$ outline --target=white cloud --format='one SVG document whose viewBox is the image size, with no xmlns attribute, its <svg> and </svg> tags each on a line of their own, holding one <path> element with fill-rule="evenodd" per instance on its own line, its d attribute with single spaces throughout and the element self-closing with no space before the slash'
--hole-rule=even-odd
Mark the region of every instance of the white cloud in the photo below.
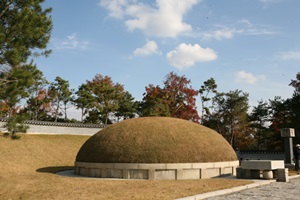
<svg viewBox="0 0 300 200">
<path fill-rule="evenodd" d="M 100 4 L 102 6 L 108 10 L 110 16 L 117 18 L 127 17 L 125 24 L 128 30 L 132 31 L 137 29 L 142 31 L 146 34 L 150 36 L 165 37 L 175 37 L 181 34 L 189 32 L 192 30 L 192 25 L 183 22 L 183 16 L 195 5 L 202 0 L 156 0 L 155 6 L 146 5 L 133 0 L 113 0 L 102 0 Z"/>
<path fill-rule="evenodd" d="M 279 58 L 283 60 L 300 60 L 300 51 L 290 51 L 288 52 L 284 52 L 279 54 Z"/>
<path fill-rule="evenodd" d="M 148 41 L 142 48 L 137 48 L 133 53 L 134 56 L 147 56 L 153 54 L 162 54 L 157 45 L 155 41 L 151 40 L 152 41 Z"/>
<path fill-rule="evenodd" d="M 218 30 L 207 32 L 202 35 L 202 40 L 209 40 L 214 39 L 218 40 L 227 39 L 231 39 L 234 35 L 234 30 L 226 29 L 221 29 L 219 30 Z"/>
<path fill-rule="evenodd" d="M 247 26 L 252 26 L 252 24 L 249 20 L 245 19 L 241 19 L 243 20 L 239 20 L 239 23 L 245 24 Z"/>
<path fill-rule="evenodd" d="M 100 2 L 100 6 L 104 7 L 105 8 L 109 11 L 109 16 L 111 17 L 118 18 L 122 19 L 125 13 L 125 10 L 127 6 L 131 1 L 129 0 L 103 0 L 101 1 Z"/>
<path fill-rule="evenodd" d="M 217 59 L 217 55 L 212 49 L 208 48 L 202 48 L 200 45 L 196 44 L 194 45 L 182 43 L 174 50 L 167 53 L 167 58 L 170 65 L 179 69 L 182 70 L 186 69 L 192 66 L 197 62 L 203 62 L 212 61 L 216 59 Z"/>
<path fill-rule="evenodd" d="M 86 49 L 86 48 L 89 44 L 89 42 L 87 41 L 81 41 L 77 39 L 77 37 L 76 33 L 72 33 L 74 34 L 68 36 L 64 39 L 53 39 L 53 42 L 52 40 L 55 49 Z"/>
<path fill-rule="evenodd" d="M 272 30 L 271 31 L 271 27 L 267 25 L 252 24 L 249 20 L 245 19 L 243 19 L 239 21 L 238 27 L 235 28 L 235 33 L 245 35 L 272 35 L 276 34 L 276 32 Z"/>
<path fill-rule="evenodd" d="M 265 5 L 268 5 L 281 2 L 283 0 L 261 0 L 259 1 Z"/>
<path fill-rule="evenodd" d="M 256 82 L 260 80 L 264 80 L 266 79 L 264 75 L 254 75 L 251 73 L 249 73 L 244 71 L 240 71 L 236 73 L 236 82 L 239 83 L 255 84 Z"/>
<path fill-rule="evenodd" d="M 212 40 L 219 40 L 230 39 L 234 37 L 236 35 L 251 35 L 255 36 L 264 35 L 272 35 L 276 34 L 276 32 L 272 30 L 270 26 L 253 24 L 248 20 L 246 19 L 242 19 L 237 22 L 237 24 L 228 26 L 220 25 L 215 25 L 216 28 L 217 29 L 197 34 L 200 36 L 201 40 L 207 41 Z"/>
<path fill-rule="evenodd" d="M 246 35 L 255 35 L 253 36 L 258 35 L 272 35 L 276 34 L 276 32 L 268 30 L 267 28 L 250 28 L 252 29 L 248 29 L 240 30 L 240 33 Z"/>
<path fill-rule="evenodd" d="M 265 4 L 278 2 L 281 0 L 260 0 L 260 2 L 265 3 Z"/>
</svg>

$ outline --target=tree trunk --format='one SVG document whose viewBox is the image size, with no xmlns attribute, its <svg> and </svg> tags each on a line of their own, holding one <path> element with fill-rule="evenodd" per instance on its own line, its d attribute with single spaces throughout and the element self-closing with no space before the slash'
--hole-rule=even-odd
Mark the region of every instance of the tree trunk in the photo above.
<svg viewBox="0 0 300 200">
<path fill-rule="evenodd" d="M 59 106 L 57 106 L 55 113 L 55 122 L 57 122 L 58 116 Z"/>
<path fill-rule="evenodd" d="M 65 122 L 67 119 L 67 106 L 68 105 L 64 104 L 64 110 L 65 118 Z"/>
<path fill-rule="evenodd" d="M 81 123 L 83 123 L 83 118 L 84 112 L 84 108 L 82 108 L 81 111 Z"/>
</svg>

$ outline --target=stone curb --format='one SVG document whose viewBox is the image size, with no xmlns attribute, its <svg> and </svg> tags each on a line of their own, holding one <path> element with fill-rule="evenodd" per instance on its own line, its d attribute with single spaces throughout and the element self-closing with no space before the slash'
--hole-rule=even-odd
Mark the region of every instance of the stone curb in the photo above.
<svg viewBox="0 0 300 200">
<path fill-rule="evenodd" d="M 205 193 L 191 196 L 180 198 L 176 199 L 179 200 L 199 200 L 208 198 L 218 196 L 232 193 L 241 191 L 243 190 L 252 188 L 260 186 L 265 185 L 276 182 L 276 180 L 259 180 L 257 182 L 242 186 L 221 190 L 210 192 Z M 298 178 L 300 177 L 300 175 L 296 175 L 292 176 L 289 176 L 289 179 Z"/>
</svg>

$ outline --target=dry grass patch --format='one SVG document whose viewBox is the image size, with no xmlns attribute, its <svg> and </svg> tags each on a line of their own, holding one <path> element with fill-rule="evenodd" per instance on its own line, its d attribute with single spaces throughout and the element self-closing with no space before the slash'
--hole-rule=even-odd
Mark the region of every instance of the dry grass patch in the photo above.
<svg viewBox="0 0 300 200">
<path fill-rule="evenodd" d="M 299 172 L 295 171 L 295 169 L 293 168 L 291 169 L 290 167 L 289 172 L 289 176 L 292 176 L 299 175 Z"/>
<path fill-rule="evenodd" d="M 249 183 L 251 181 L 231 180 L 220 179 L 198 180 L 166 181 L 127 180 L 109 180 L 85 178 L 75 178 L 58 176 L 54 173 L 63 169 L 68 169 L 73 168 L 76 155 L 80 147 L 89 137 L 85 136 L 55 135 L 23 135 L 20 140 L 14 141 L 8 138 L 5 138 L 0 135 L 0 199 L 97 199 L 173 199 L 236 186 Z"/>
</svg>

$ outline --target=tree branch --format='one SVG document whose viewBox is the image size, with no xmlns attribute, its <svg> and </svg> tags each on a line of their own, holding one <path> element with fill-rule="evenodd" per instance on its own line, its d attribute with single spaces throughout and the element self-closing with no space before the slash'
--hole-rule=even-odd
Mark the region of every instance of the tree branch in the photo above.
<svg viewBox="0 0 300 200">
<path fill-rule="evenodd" d="M 2 17 L 9 8 L 10 6 L 13 2 L 12 0 L 10 1 L 8 1 L 6 5 L 5 9 L 3 9 L 3 10 L 0 14 L 0 20 Z"/>
</svg>

